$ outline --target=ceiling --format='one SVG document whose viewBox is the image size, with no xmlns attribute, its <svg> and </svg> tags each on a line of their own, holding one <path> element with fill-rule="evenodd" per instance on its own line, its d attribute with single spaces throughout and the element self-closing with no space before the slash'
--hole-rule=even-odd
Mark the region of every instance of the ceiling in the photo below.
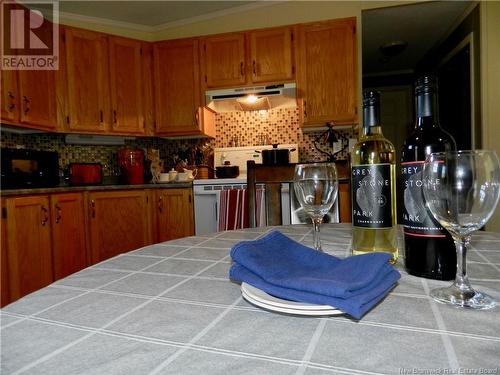
<svg viewBox="0 0 500 375">
<path fill-rule="evenodd" d="M 443 40 L 453 28 L 457 26 L 464 13 L 471 5 L 472 1 L 434 1 L 408 5 L 366 10 L 362 12 L 362 37 L 363 75 L 367 76 L 390 72 L 397 73 L 411 72 L 417 64 L 431 48 Z M 385 57 L 380 50 L 380 46 L 393 41 L 407 41 L 407 46 L 400 54 L 393 57 Z"/>
<path fill-rule="evenodd" d="M 187 22 L 191 20 L 210 18 L 225 13 L 242 11 L 252 7 L 264 5 L 263 2 L 253 1 L 212 1 L 208 0 L 202 1 L 172 1 L 168 0 L 162 1 L 86 1 L 59 1 L 59 10 L 63 13 L 114 21 L 116 22 L 153 28 L 174 23 L 183 22 Z M 30 4 L 31 7 L 42 8 L 40 4 L 34 5 Z"/>
<path fill-rule="evenodd" d="M 362 41 L 363 75 L 367 76 L 390 72 L 411 72 L 424 55 L 435 45 L 444 39 L 469 7 L 473 1 L 426 1 L 414 4 L 366 10 L 362 12 Z M 62 14 L 99 19 L 104 22 L 112 22 L 127 27 L 149 31 L 157 30 L 171 26 L 209 19 L 221 15 L 239 12 L 276 3 L 278 1 L 188 1 L 172 1 L 168 0 L 146 1 L 77 1 L 59 1 L 59 9 Z M 380 45 L 399 39 L 408 43 L 406 49 L 398 55 L 390 58 L 384 57 L 380 50 Z M 41 4 L 29 5 L 33 7 L 42 8 Z"/>
</svg>

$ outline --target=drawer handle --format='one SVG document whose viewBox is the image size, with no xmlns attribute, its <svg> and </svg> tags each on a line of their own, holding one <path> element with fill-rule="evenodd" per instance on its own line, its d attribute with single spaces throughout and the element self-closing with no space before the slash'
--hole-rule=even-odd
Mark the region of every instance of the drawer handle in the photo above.
<svg viewBox="0 0 500 375">
<path fill-rule="evenodd" d="M 160 196 L 158 202 L 158 209 L 161 214 L 163 210 L 163 198 L 164 197 Z"/>
<path fill-rule="evenodd" d="M 24 109 L 24 113 L 27 114 L 29 112 L 30 108 L 30 100 L 25 96 L 23 96 Z"/>
<path fill-rule="evenodd" d="M 41 208 L 41 209 L 43 216 L 43 218 L 40 225 L 45 226 L 49 219 L 48 212 L 47 207 L 46 209 L 43 205 Z"/>
<path fill-rule="evenodd" d="M 10 90 L 9 92 L 8 90 L 8 97 L 10 101 L 10 104 L 8 105 L 8 109 L 11 113 L 14 110 L 15 106 L 15 101 L 14 103 L 15 97 Z"/>
<path fill-rule="evenodd" d="M 55 204 L 56 214 L 55 223 L 57 224 L 61 221 L 62 217 L 62 212 L 61 208 L 58 203 Z"/>
</svg>

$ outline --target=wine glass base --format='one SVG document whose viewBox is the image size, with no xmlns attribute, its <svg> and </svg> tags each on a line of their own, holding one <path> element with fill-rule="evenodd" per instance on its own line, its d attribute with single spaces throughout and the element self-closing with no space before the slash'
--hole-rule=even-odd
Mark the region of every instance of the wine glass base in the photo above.
<svg viewBox="0 0 500 375">
<path fill-rule="evenodd" d="M 461 289 L 454 284 L 449 287 L 435 289 L 430 292 L 431 297 L 436 301 L 445 304 L 466 308 L 481 310 L 486 309 L 490 309 L 496 306 L 496 302 L 493 298 L 486 294 L 476 291 L 473 288 Z"/>
</svg>

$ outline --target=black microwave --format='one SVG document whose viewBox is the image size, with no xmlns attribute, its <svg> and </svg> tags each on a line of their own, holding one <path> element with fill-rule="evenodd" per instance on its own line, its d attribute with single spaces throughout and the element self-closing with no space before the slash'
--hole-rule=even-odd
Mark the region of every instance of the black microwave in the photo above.
<svg viewBox="0 0 500 375">
<path fill-rule="evenodd" d="M 54 151 L 43 151 L 24 149 L 1 148 L 1 189 L 29 188 L 52 187 L 59 185 L 59 162 L 58 153 Z"/>
</svg>

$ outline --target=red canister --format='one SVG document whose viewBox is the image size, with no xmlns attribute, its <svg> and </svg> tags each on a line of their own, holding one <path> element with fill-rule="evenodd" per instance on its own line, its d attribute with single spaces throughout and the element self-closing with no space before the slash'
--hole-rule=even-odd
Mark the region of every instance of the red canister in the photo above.
<svg viewBox="0 0 500 375">
<path fill-rule="evenodd" d="M 127 147 L 118 151 L 118 163 L 121 168 L 122 172 L 122 176 L 126 184 L 144 184 L 144 153 L 143 149 Z"/>
</svg>

